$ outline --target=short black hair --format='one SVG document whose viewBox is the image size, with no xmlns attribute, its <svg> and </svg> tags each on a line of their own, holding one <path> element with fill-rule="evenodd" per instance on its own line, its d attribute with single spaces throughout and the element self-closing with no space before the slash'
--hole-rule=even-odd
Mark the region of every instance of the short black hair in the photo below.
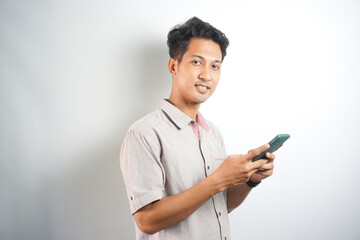
<svg viewBox="0 0 360 240">
<path fill-rule="evenodd" d="M 179 24 L 169 30 L 167 44 L 169 48 L 169 53 L 170 57 L 176 59 L 181 62 L 183 56 L 187 50 L 190 42 L 191 38 L 200 38 L 209 39 L 219 44 L 222 54 L 222 61 L 226 55 L 226 50 L 229 44 L 229 41 L 225 35 L 225 34 L 208 23 L 203 21 L 196 17 L 192 17 L 183 24 Z"/>
</svg>

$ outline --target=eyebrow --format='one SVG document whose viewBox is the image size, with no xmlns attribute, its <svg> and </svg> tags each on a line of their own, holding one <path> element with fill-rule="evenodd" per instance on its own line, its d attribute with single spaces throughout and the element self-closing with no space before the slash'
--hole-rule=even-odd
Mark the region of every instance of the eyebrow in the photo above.
<svg viewBox="0 0 360 240">
<path fill-rule="evenodd" d="M 201 59 L 205 59 L 203 56 L 199 55 L 192 55 L 192 57 L 197 57 Z M 216 59 L 215 62 L 220 63 L 222 63 L 222 61 Z"/>
</svg>

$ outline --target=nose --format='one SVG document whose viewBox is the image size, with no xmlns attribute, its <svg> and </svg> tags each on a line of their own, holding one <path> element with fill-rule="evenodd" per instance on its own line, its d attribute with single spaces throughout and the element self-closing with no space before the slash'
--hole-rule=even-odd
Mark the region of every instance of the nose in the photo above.
<svg viewBox="0 0 360 240">
<path fill-rule="evenodd" d="M 199 75 L 199 79 L 203 80 L 204 81 L 211 81 L 212 79 L 211 73 L 209 69 L 206 67 L 202 68 L 202 69 Z"/>
</svg>

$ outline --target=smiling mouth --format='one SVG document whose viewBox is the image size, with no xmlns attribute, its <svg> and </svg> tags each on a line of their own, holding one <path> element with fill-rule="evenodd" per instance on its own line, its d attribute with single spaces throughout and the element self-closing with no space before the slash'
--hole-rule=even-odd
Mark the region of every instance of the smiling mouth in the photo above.
<svg viewBox="0 0 360 240">
<path fill-rule="evenodd" d="M 205 90 L 210 89 L 210 86 L 199 84 L 195 84 L 195 87 L 199 87 L 200 89 Z"/>
<path fill-rule="evenodd" d="M 198 93 L 202 94 L 206 94 L 210 92 L 210 86 L 209 86 L 202 84 L 195 84 L 195 87 Z"/>
</svg>

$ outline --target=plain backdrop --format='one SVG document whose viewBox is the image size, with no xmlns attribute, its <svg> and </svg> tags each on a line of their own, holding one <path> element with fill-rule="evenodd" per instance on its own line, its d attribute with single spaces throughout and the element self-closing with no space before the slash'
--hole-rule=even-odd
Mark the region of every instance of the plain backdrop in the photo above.
<svg viewBox="0 0 360 240">
<path fill-rule="evenodd" d="M 261 183 L 240 207 L 230 214 L 232 239 L 327 239 L 360 239 L 360 161 L 359 157 L 360 113 L 360 2 L 347 0 L 322 1 L 318 0 L 236 1 L 190 0 L 174 1 L 65 0 L 41 1 L 0 0 L 0 240 L 9 240 L 134 239 L 134 229 L 119 164 L 119 151 L 124 136 L 131 123 L 158 107 L 161 99 L 169 97 L 171 86 L 171 77 L 167 70 L 168 51 L 166 43 L 167 34 L 171 27 L 195 15 L 223 31 L 231 41 L 224 61 L 221 79 L 216 92 L 200 109 L 203 115 L 217 125 L 223 134 L 228 154 L 240 154 L 268 142 L 278 133 L 288 133 L 292 136 L 277 153 L 274 175 Z"/>
</svg>

